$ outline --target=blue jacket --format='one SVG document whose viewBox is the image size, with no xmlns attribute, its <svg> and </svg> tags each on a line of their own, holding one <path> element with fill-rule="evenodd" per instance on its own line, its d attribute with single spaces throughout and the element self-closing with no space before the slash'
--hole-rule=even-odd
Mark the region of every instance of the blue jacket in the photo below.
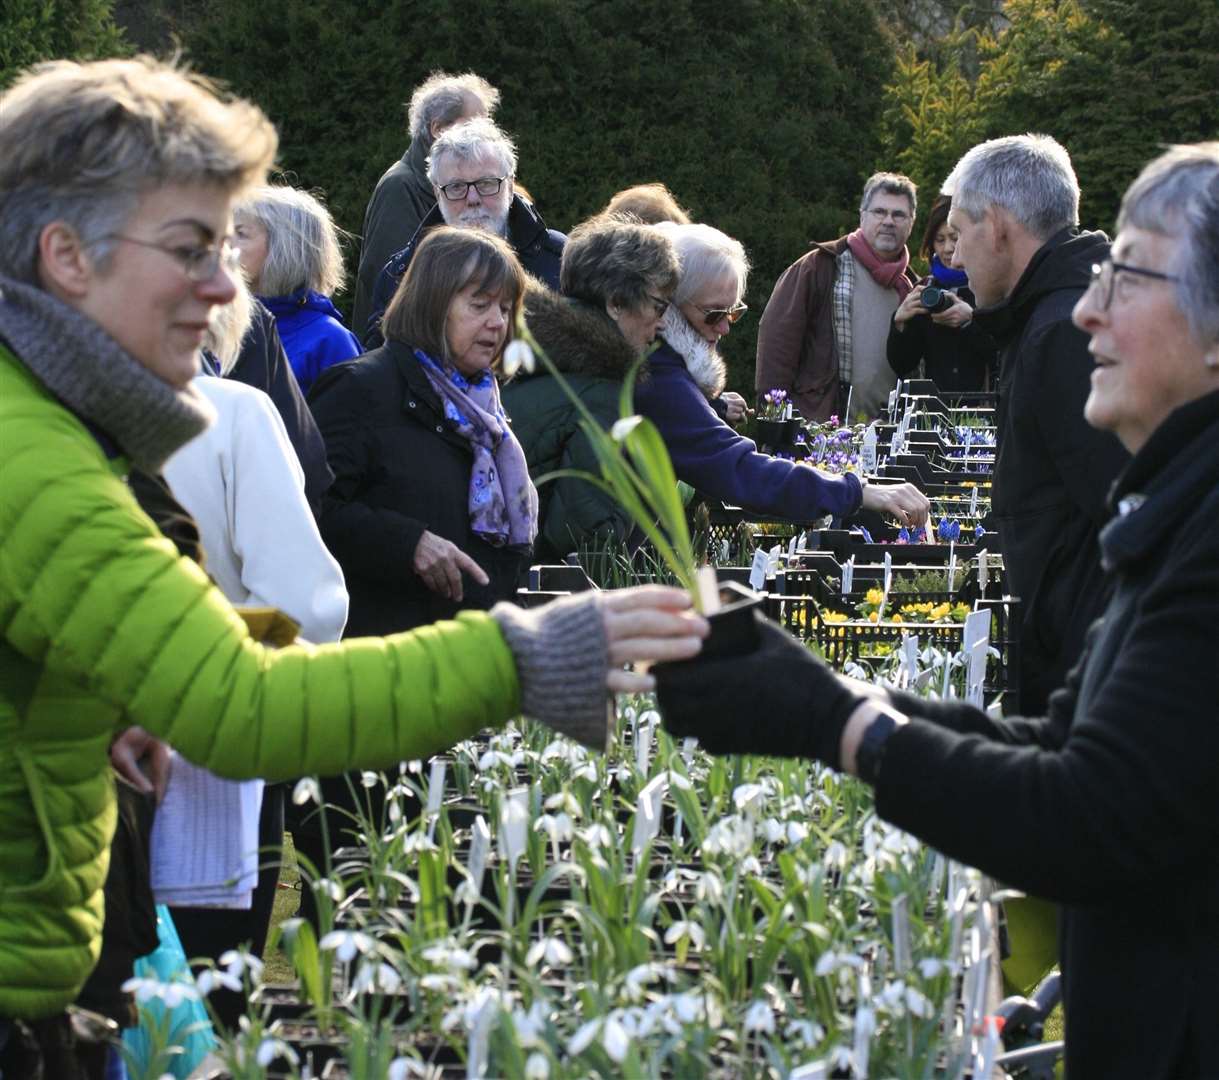
<svg viewBox="0 0 1219 1080">
<path fill-rule="evenodd" d="M 358 339 L 342 323 L 340 313 L 328 298 L 318 293 L 301 289 L 288 296 L 258 298 L 275 316 L 278 331 L 293 371 L 303 394 L 307 394 L 313 382 L 322 371 L 334 364 L 357 357 L 364 351 Z"/>
<path fill-rule="evenodd" d="M 565 234 L 548 228 L 535 207 L 519 195 L 514 195 L 508 212 L 507 238 L 526 271 L 553 290 L 558 292 L 561 257 L 566 240 Z M 371 350 L 383 344 L 380 322 L 423 236 L 432 228 L 445 224 L 440 207 L 432 207 L 407 246 L 392 257 L 381 270 L 374 287 L 367 326 L 361 329 L 366 349 Z"/>
<path fill-rule="evenodd" d="M 655 424 L 666 444 L 679 479 L 725 503 L 801 522 L 825 515 L 846 516 L 858 509 L 862 496 L 861 482 L 852 474 L 836 477 L 805 465 L 759 453 L 753 441 L 736 433 L 714 410 L 686 368 L 685 361 L 664 341 L 649 357 L 649 377 L 636 388 L 635 407 Z"/>
</svg>

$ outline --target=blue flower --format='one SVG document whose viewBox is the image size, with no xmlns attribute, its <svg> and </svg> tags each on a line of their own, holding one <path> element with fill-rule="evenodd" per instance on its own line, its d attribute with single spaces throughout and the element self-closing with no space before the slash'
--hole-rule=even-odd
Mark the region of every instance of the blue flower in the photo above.
<svg viewBox="0 0 1219 1080">
<path fill-rule="evenodd" d="M 980 539 L 984 536 L 986 531 L 984 527 L 980 524 L 975 527 L 975 538 Z"/>
</svg>

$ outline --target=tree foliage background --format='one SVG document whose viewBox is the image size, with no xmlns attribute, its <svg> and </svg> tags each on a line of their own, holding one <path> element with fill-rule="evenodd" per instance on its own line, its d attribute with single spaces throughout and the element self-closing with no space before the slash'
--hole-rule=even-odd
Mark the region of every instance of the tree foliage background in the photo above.
<svg viewBox="0 0 1219 1080">
<path fill-rule="evenodd" d="M 413 87 L 433 69 L 477 70 L 504 93 L 499 120 L 520 144 L 520 175 L 550 225 L 566 231 L 629 184 L 662 179 L 696 216 L 741 239 L 755 264 L 747 295 L 752 311 L 724 342 L 734 388 L 750 392 L 756 324 L 776 276 L 814 240 L 832 238 L 854 226 L 861 182 L 876 168 L 898 168 L 916 178 L 926 205 L 961 153 L 981 138 L 1030 130 L 1049 131 L 1072 152 L 1084 190 L 1083 223 L 1110 229 L 1122 189 L 1161 143 L 1219 137 L 1219 4 L 1185 0 L 995 0 L 991 8 L 964 0 L 754 0 L 673 0 L 661 6 L 641 0 L 444 0 L 213 0 L 205 6 L 178 0 L 119 0 L 117 12 L 111 0 L 6 0 L 0 11 L 0 86 L 39 57 L 120 55 L 135 44 L 164 54 L 180 44 L 192 65 L 258 102 L 280 127 L 282 166 L 289 181 L 323 193 L 342 227 L 357 234 L 374 182 L 407 146 L 405 104 Z"/>
</svg>

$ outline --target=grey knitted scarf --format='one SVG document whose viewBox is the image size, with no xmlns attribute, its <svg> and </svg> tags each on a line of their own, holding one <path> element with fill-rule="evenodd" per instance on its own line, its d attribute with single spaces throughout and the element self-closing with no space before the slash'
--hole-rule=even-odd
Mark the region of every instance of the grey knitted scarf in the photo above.
<svg viewBox="0 0 1219 1080">
<path fill-rule="evenodd" d="M 0 275 L 0 336 L 25 366 L 71 412 L 99 428 L 117 443 L 132 464 L 155 475 L 173 452 L 208 428 L 215 418 L 214 408 L 192 385 L 177 391 L 136 361 L 94 321 L 43 290 Z"/>
</svg>

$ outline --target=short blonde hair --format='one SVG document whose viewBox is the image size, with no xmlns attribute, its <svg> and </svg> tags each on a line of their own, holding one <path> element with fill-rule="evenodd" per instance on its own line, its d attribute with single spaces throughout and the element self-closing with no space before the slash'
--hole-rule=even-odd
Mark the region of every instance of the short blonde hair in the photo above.
<svg viewBox="0 0 1219 1080">
<path fill-rule="evenodd" d="M 38 286 L 38 245 L 44 227 L 54 221 L 67 222 L 104 268 L 111 250 L 106 238 L 123 227 L 145 192 L 173 184 L 209 184 L 235 195 L 264 180 L 279 143 L 273 126 L 259 108 L 238 98 L 224 98 L 208 80 L 148 56 L 135 59 L 88 62 L 54 61 L 38 65 L 21 75 L 0 101 L 0 273 Z"/>
<path fill-rule="evenodd" d="M 287 186 L 262 186 L 253 190 L 235 208 L 235 217 L 248 217 L 257 221 L 267 232 L 267 256 L 257 283 L 258 292 L 266 296 L 286 296 L 303 287 L 328 297 L 342 288 L 344 277 L 343 258 L 339 243 L 339 231 L 329 212 L 319 199 L 305 191 Z"/>
</svg>

